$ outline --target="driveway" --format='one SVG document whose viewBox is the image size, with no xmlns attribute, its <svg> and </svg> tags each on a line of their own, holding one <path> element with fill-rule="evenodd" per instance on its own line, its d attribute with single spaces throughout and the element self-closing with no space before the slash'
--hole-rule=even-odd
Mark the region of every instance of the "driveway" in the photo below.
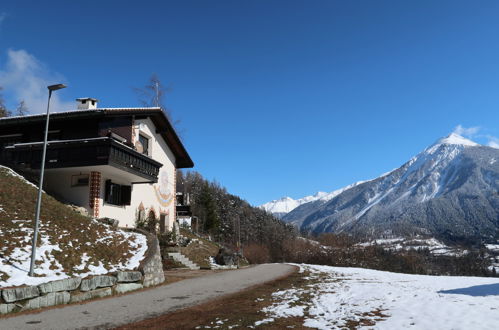
<svg viewBox="0 0 499 330">
<path fill-rule="evenodd" d="M 270 281 L 293 272 L 295 267 L 284 264 L 264 264 L 248 268 L 211 274 L 206 276 L 189 279 L 158 287 L 109 299 L 98 300 L 82 304 L 64 306 L 66 307 L 45 310 L 35 314 L 28 314 L 0 319 L 0 329 L 82 329 L 95 328 L 104 329 L 127 324 L 154 317 L 189 306 L 195 305 L 220 296 L 237 292 L 255 285 Z"/>
</svg>

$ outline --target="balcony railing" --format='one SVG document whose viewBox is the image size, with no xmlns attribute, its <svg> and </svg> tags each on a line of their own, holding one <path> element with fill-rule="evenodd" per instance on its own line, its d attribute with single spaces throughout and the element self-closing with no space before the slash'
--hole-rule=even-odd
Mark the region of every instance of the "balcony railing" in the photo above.
<svg viewBox="0 0 499 330">
<path fill-rule="evenodd" d="M 88 166 L 109 165 L 137 175 L 151 182 L 157 182 L 159 170 L 162 164 L 109 137 L 56 141 L 49 141 L 47 149 L 46 164 L 46 168 L 58 168 Z M 27 169 L 39 169 L 41 164 L 43 142 L 34 142 L 30 143 L 20 143 L 5 147 L 0 153 L 0 163 L 7 164 L 16 167 L 21 167 Z"/>
</svg>

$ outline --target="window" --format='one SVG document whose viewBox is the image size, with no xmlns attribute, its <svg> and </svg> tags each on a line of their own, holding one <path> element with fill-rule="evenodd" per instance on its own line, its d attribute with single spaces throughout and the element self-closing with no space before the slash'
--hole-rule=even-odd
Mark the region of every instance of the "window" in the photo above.
<svg viewBox="0 0 499 330">
<path fill-rule="evenodd" d="M 89 175 L 87 174 L 82 174 L 78 175 L 73 175 L 71 179 L 71 186 L 73 187 L 84 186 L 88 186 L 89 184 Z"/>
<path fill-rule="evenodd" d="M 121 185 L 111 182 L 111 180 L 106 180 L 105 189 L 105 202 L 109 204 L 117 205 L 121 206 L 126 205 L 130 205 L 131 199 L 131 186 Z"/>
<path fill-rule="evenodd" d="M 149 138 L 141 134 L 139 134 L 139 141 L 142 146 L 142 153 L 146 155 L 149 155 Z"/>
</svg>

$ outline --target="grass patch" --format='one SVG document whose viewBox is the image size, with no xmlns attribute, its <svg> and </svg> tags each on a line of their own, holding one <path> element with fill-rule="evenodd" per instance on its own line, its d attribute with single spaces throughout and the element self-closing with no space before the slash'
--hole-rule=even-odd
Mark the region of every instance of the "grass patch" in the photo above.
<svg viewBox="0 0 499 330">
<path fill-rule="evenodd" d="M 231 327 L 244 327 L 253 326 L 255 322 L 259 321 L 265 318 L 265 313 L 260 311 L 271 304 L 272 293 L 277 290 L 284 290 L 293 287 L 293 285 L 305 285 L 305 281 L 297 271 L 286 277 L 257 286 L 245 290 L 235 294 L 226 296 L 203 304 L 181 310 L 154 318 L 117 328 L 118 329 L 195 329 L 196 327 L 205 328 L 205 326 L 227 329 Z M 279 327 L 295 326 L 295 328 L 302 328 L 303 320 L 299 318 L 291 318 L 287 319 L 280 319 L 273 323 L 271 327 Z"/>
<path fill-rule="evenodd" d="M 187 247 L 181 247 L 180 252 L 203 269 L 209 269 L 210 267 L 209 257 L 213 257 L 217 255 L 221 246 L 215 243 L 203 238 L 198 236 L 191 232 L 185 229 L 180 229 L 181 235 L 192 240 Z"/>
<path fill-rule="evenodd" d="M 311 308 L 316 304 L 315 299 L 323 293 L 335 295 L 331 285 L 323 292 L 322 283 L 327 282 L 342 285 L 348 285 L 344 278 L 337 278 L 329 273 L 318 272 L 302 269 L 302 272 L 295 272 L 285 277 L 230 295 L 216 299 L 200 305 L 184 309 L 118 328 L 119 329 L 208 329 L 224 329 L 245 328 L 278 329 L 290 328 L 299 329 L 309 329 L 304 324 L 310 320 L 319 321 L 325 314 L 315 315 Z M 381 309 L 375 309 L 368 312 L 362 312 L 345 315 L 339 313 L 337 318 L 326 317 L 329 321 L 322 323 L 333 328 L 350 329 L 357 329 L 363 327 L 373 327 L 377 322 L 390 317 Z M 275 312 L 275 307 L 279 307 L 279 312 Z"/>
<path fill-rule="evenodd" d="M 55 273 L 71 275 L 83 274 L 92 271 L 92 267 L 99 267 L 107 270 L 126 265 L 135 250 L 141 247 L 136 244 L 137 234 L 124 232 L 119 230 L 112 230 L 109 226 L 93 220 L 76 212 L 47 194 L 43 193 L 40 220 L 40 232 L 37 244 L 39 248 L 36 265 L 46 264 L 46 269 Z M 37 188 L 8 168 L 0 166 L 0 237 L 0 267 L 7 267 L 2 265 L 17 267 L 25 262 L 25 256 L 30 254 L 34 223 L 34 213 L 37 196 Z M 0 285 L 7 280 L 8 274 L 0 271 Z M 41 273 L 37 273 L 36 276 L 45 276 Z M 37 272 L 41 271 L 38 267 Z"/>
</svg>

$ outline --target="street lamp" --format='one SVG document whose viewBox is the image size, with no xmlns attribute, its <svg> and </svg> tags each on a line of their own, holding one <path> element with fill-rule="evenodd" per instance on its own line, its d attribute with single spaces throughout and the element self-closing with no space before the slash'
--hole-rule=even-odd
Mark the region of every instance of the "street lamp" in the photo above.
<svg viewBox="0 0 499 330">
<path fill-rule="evenodd" d="M 49 124 L 49 115 L 50 103 L 52 92 L 67 87 L 63 84 L 57 84 L 55 85 L 51 85 L 47 87 L 49 91 L 47 107 L 45 130 L 42 158 L 40 173 L 39 185 L 37 203 L 36 202 L 35 219 L 34 234 L 32 244 L 32 252 L 31 256 L 30 269 L 28 275 L 32 277 L 34 273 L 34 269 L 36 254 L 36 245 L 38 233 L 40 211 L 42 194 L 42 189 L 44 177 L 45 162 L 46 154 L 47 143 Z"/>
</svg>

